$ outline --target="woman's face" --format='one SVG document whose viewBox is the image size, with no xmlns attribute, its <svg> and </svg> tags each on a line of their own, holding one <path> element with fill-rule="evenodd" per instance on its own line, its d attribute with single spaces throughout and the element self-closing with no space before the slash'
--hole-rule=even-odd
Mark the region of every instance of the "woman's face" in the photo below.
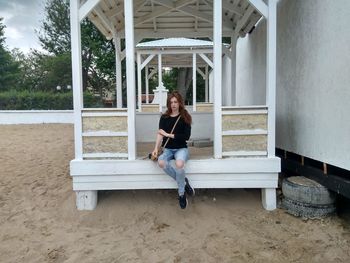
<svg viewBox="0 0 350 263">
<path fill-rule="evenodd" d="M 179 103 L 176 97 L 174 97 L 170 99 L 170 104 L 172 112 L 176 111 L 175 112 L 179 111 Z"/>
</svg>

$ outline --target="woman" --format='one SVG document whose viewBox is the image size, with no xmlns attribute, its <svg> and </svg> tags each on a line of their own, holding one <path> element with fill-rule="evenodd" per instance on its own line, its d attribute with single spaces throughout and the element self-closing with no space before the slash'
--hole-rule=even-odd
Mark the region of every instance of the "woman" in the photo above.
<svg viewBox="0 0 350 263">
<path fill-rule="evenodd" d="M 163 153 L 159 156 L 158 161 L 159 167 L 162 169 L 178 183 L 179 204 L 182 209 L 186 208 L 188 202 L 186 196 L 186 194 L 190 196 L 194 196 L 195 192 L 193 188 L 190 185 L 188 180 L 185 176 L 184 166 L 189 157 L 189 154 L 186 141 L 190 138 L 192 118 L 184 106 L 184 102 L 179 92 L 172 92 L 167 100 L 167 111 L 161 117 L 159 123 L 159 130 L 157 136 L 155 147 L 152 153 L 153 156 L 157 156 L 161 144 L 163 147 L 167 140 L 168 140 Z M 175 168 L 170 164 L 170 160 L 175 159 Z M 176 125 L 173 132 L 171 132 L 175 123 Z"/>
</svg>

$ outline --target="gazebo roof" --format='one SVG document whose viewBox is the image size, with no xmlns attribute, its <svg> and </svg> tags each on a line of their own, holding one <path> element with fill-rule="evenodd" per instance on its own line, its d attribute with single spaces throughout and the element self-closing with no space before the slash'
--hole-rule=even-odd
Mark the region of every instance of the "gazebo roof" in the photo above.
<svg viewBox="0 0 350 263">
<path fill-rule="evenodd" d="M 213 42 L 209 41 L 195 39 L 185 38 L 165 38 L 167 39 L 153 40 L 155 41 L 144 42 L 137 44 L 136 47 L 138 49 L 144 49 L 163 48 L 212 48 L 213 46 Z"/>
<path fill-rule="evenodd" d="M 146 38 L 188 37 L 213 37 L 213 0 L 134 0 L 134 22 L 135 36 L 141 39 Z M 222 35 L 230 37 L 232 35 L 244 37 L 254 26 L 262 16 L 252 4 L 247 0 L 222 0 Z M 125 33 L 124 8 L 124 0 L 100 0 L 96 6 L 89 12 L 88 17 L 106 37 L 110 39 L 116 34 L 123 39 Z M 81 5 L 92 3 L 96 3 L 97 0 L 93 1 L 81 0 Z"/>
</svg>

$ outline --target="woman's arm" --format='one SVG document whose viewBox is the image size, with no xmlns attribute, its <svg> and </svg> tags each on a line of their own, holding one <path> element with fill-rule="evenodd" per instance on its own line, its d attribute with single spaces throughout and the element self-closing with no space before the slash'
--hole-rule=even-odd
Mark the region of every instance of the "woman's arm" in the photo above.
<svg viewBox="0 0 350 263">
<path fill-rule="evenodd" d="M 152 155 L 155 156 L 159 155 L 158 154 L 158 151 L 161 145 L 162 139 L 163 141 L 163 136 L 158 133 L 157 134 L 156 141 L 154 150 L 152 151 Z"/>
</svg>

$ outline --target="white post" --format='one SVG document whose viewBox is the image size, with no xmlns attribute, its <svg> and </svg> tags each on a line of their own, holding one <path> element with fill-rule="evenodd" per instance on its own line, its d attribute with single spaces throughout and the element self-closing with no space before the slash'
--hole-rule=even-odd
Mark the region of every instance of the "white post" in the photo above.
<svg viewBox="0 0 350 263">
<path fill-rule="evenodd" d="M 74 115 L 74 130 L 75 152 L 75 159 L 82 159 L 83 152 L 82 131 L 82 120 L 81 113 L 83 105 L 83 95 L 82 67 L 81 48 L 81 31 L 79 19 L 79 12 L 80 0 L 70 0 L 70 18 L 71 34 L 72 66 L 72 79 L 73 93 Z"/>
<path fill-rule="evenodd" d="M 158 88 L 161 89 L 162 85 L 162 54 L 158 54 Z M 163 97 L 163 93 L 160 91 L 159 94 L 159 112 L 162 112 L 162 105 Z"/>
<path fill-rule="evenodd" d="M 236 50 L 237 38 L 234 36 L 232 36 L 231 39 L 231 106 L 235 106 L 236 104 L 236 61 L 237 57 L 236 54 Z"/>
<path fill-rule="evenodd" d="M 268 132 L 267 147 L 268 157 L 272 157 L 275 156 L 275 127 L 276 105 L 276 19 L 277 21 L 276 7 L 277 3 L 276 0 L 269 0 L 268 3 L 267 33 L 267 60 L 266 83 L 267 88 L 266 93 L 266 102 L 268 106 Z"/>
<path fill-rule="evenodd" d="M 128 119 L 128 160 L 136 160 L 136 134 L 135 127 L 136 129 L 135 112 L 135 98 L 135 68 L 134 63 L 135 59 L 134 50 L 134 40 L 133 1 L 124 1 L 125 26 L 126 55 L 127 87 L 127 97 Z"/>
<path fill-rule="evenodd" d="M 162 85 L 162 54 L 158 54 L 158 87 L 161 87 Z"/>
<path fill-rule="evenodd" d="M 149 104 L 149 86 L 148 71 L 149 71 L 148 66 L 145 66 L 145 80 L 146 84 L 145 82 L 146 90 L 146 104 Z"/>
<path fill-rule="evenodd" d="M 208 102 L 209 100 L 209 96 L 208 98 L 209 92 L 209 86 L 208 84 L 209 78 L 208 65 L 206 65 L 205 68 L 205 102 Z"/>
<path fill-rule="evenodd" d="M 222 158 L 222 1 L 214 1 L 214 10 L 213 14 L 214 32 L 213 39 L 214 37 L 214 55 L 214 91 L 214 158 Z"/>
<path fill-rule="evenodd" d="M 141 70 L 141 57 L 140 53 L 137 53 L 137 70 L 138 88 L 138 109 L 140 113 L 142 110 L 141 103 L 142 105 L 142 87 Z"/>
<path fill-rule="evenodd" d="M 121 60 L 122 62 L 121 55 L 121 40 L 120 38 L 116 36 L 114 39 L 115 44 L 116 60 L 116 100 L 117 108 L 122 108 L 122 69 Z"/>
<path fill-rule="evenodd" d="M 196 68 L 197 70 L 196 61 L 196 53 L 194 53 L 193 56 L 193 82 L 192 80 L 193 86 L 193 110 L 195 113 L 196 109 L 196 75 L 197 71 Z"/>
</svg>

